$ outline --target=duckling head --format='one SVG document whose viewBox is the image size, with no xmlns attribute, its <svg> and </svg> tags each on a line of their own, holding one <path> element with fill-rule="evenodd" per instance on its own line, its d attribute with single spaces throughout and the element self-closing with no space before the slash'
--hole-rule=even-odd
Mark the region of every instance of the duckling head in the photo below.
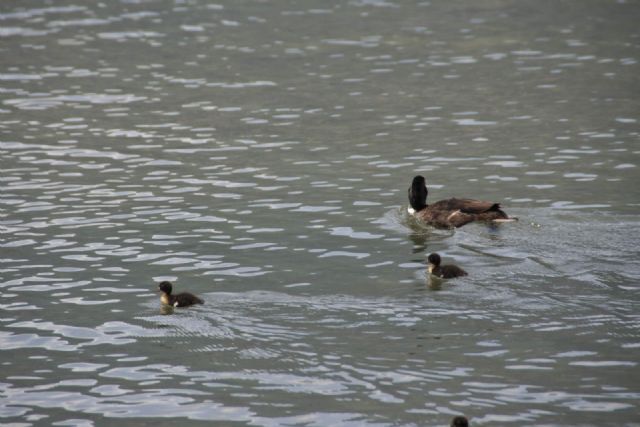
<svg viewBox="0 0 640 427">
<path fill-rule="evenodd" d="M 427 206 L 426 201 L 428 194 L 425 178 L 420 175 L 416 175 L 413 179 L 411 186 L 409 189 L 409 201 L 412 208 L 417 212 L 423 209 Z"/>
<path fill-rule="evenodd" d="M 439 266 L 441 262 L 441 258 L 439 254 L 435 253 L 433 253 L 428 256 L 427 260 L 429 265 L 428 266 L 429 273 L 432 273 L 433 270 Z"/>
<path fill-rule="evenodd" d="M 170 295 L 172 291 L 172 285 L 171 283 L 167 281 L 162 281 L 164 282 L 159 283 L 158 288 L 160 291 L 168 295 Z"/>
</svg>

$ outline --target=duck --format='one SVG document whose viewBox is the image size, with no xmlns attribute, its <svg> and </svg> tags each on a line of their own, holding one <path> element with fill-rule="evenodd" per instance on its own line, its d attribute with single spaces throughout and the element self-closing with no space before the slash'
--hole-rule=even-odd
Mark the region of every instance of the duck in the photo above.
<svg viewBox="0 0 640 427">
<path fill-rule="evenodd" d="M 174 295 L 172 295 L 172 284 L 167 281 L 163 281 L 159 283 L 158 288 L 161 293 L 161 303 L 168 306 L 177 307 L 185 307 L 197 304 L 202 304 L 205 302 L 198 297 L 188 292 L 185 292 Z"/>
<path fill-rule="evenodd" d="M 448 279 L 469 275 L 466 271 L 459 267 L 455 265 L 441 265 L 441 259 L 440 255 L 436 253 L 432 253 L 427 257 L 428 265 L 428 269 L 429 273 L 440 278 Z"/>
<path fill-rule="evenodd" d="M 505 222 L 514 221 L 518 218 L 509 217 L 501 208 L 499 203 L 472 199 L 464 199 L 452 198 L 438 201 L 429 205 L 426 204 L 428 192 L 424 176 L 418 175 L 413 178 L 411 186 L 408 190 L 408 195 L 410 206 L 408 210 L 410 215 L 430 225 L 440 228 L 457 228 L 474 221 L 482 221 Z"/>
</svg>

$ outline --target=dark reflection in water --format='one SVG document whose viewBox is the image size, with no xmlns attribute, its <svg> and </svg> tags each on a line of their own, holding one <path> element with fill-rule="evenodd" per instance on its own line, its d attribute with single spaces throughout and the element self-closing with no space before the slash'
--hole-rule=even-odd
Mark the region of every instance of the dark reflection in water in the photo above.
<svg viewBox="0 0 640 427">
<path fill-rule="evenodd" d="M 454 415 L 466 414 L 474 425 L 632 425 L 638 412 L 640 343 L 637 288 L 640 280 L 638 158 L 638 4 L 634 2 L 401 2 L 379 1 L 315 2 L 168 2 L 161 0 L 52 5 L 32 0 L 0 7 L 0 121 L 0 365 L 0 424 L 97 426 L 105 423 L 183 425 L 186 419 L 243 425 L 447 425 Z M 457 230 L 435 230 L 413 222 L 406 214 L 406 190 L 416 172 L 427 177 L 431 198 L 468 197 L 499 201 L 520 222 L 493 227 L 476 223 Z M 171 280 L 204 297 L 205 305 L 183 310 L 160 307 L 154 283 Z M 441 282 L 426 274 L 425 256 L 436 251 L 464 267 L 470 276 Z"/>
</svg>

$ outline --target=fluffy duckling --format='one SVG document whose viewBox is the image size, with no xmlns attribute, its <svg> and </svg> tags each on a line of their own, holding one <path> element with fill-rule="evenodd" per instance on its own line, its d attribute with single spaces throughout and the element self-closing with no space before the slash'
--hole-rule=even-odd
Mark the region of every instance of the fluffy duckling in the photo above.
<svg viewBox="0 0 640 427">
<path fill-rule="evenodd" d="M 408 196 L 410 204 L 409 213 L 418 219 L 430 225 L 441 228 L 457 228 L 474 221 L 485 221 L 504 222 L 517 220 L 517 218 L 511 218 L 505 212 L 500 209 L 499 203 L 469 199 L 464 199 L 452 198 L 438 201 L 428 206 L 426 202 L 428 193 L 425 178 L 419 175 L 414 177 L 411 186 L 408 190 Z"/>
<path fill-rule="evenodd" d="M 162 281 L 158 286 L 158 288 L 161 293 L 161 302 L 166 305 L 176 307 L 185 307 L 190 306 L 196 304 L 202 304 L 205 302 L 198 297 L 190 293 L 186 292 L 180 293 L 172 296 L 172 284 L 167 281 Z"/>
<path fill-rule="evenodd" d="M 441 266 L 441 259 L 440 255 L 436 253 L 432 253 L 427 257 L 428 263 L 428 269 L 429 273 L 435 276 L 446 279 L 464 276 L 467 276 L 468 274 L 465 270 L 455 265 L 445 265 Z"/>
</svg>

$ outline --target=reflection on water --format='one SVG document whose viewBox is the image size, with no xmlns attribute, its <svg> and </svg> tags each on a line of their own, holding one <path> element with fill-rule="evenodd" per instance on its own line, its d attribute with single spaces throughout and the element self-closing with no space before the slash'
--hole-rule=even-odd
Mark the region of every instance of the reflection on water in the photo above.
<svg viewBox="0 0 640 427">
<path fill-rule="evenodd" d="M 453 415 L 464 414 L 483 425 L 631 425 L 638 410 L 640 343 L 637 288 L 640 275 L 639 239 L 638 138 L 638 5 L 632 2 L 535 4 L 482 1 L 477 3 L 358 1 L 326 3 L 138 2 L 45 5 L 37 1 L 0 5 L 0 49 L 7 59 L 0 66 L 0 360 L 0 421 L 14 425 L 101 425 L 107 417 L 126 425 L 147 421 L 181 426 L 185 419 L 256 425 L 447 425 Z M 492 227 L 476 223 L 457 230 L 433 230 L 406 216 L 406 190 L 416 172 L 427 176 L 432 201 L 457 195 L 499 201 L 520 222 Z M 205 298 L 205 305 L 187 309 L 162 309 L 155 288 L 158 280 L 168 280 Z M 436 250 L 471 273 L 456 280 L 435 280 L 426 273 L 425 256 Z"/>
</svg>

